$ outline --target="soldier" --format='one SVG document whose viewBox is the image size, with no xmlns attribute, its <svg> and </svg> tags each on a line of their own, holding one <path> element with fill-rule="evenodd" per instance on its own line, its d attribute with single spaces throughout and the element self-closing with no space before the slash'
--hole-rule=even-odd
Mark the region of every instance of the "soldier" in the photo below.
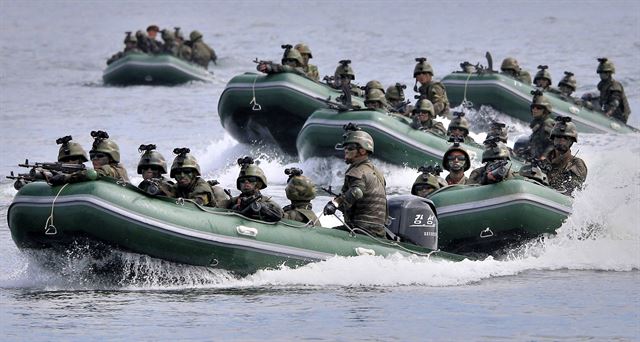
<svg viewBox="0 0 640 342">
<path fill-rule="evenodd" d="M 494 137 L 493 139 L 483 142 L 487 147 L 483 153 L 482 158 L 482 162 L 486 164 L 472 171 L 466 184 L 477 184 L 484 185 L 497 183 L 505 180 L 512 179 L 514 176 L 511 170 L 511 166 L 509 150 L 506 147 L 499 139 Z"/>
<path fill-rule="evenodd" d="M 160 31 L 159 27 L 156 25 L 149 25 L 146 30 L 148 39 L 147 41 L 149 46 L 149 53 L 154 53 L 152 54 L 160 53 L 162 50 L 162 43 L 156 40 L 157 33 Z"/>
<path fill-rule="evenodd" d="M 424 131 L 430 132 L 437 135 L 445 136 L 446 130 L 441 122 L 435 121 L 435 114 L 433 104 L 427 99 L 420 99 L 418 102 L 414 111 L 414 116 L 413 121 L 411 125 L 412 128 L 417 129 Z"/>
<path fill-rule="evenodd" d="M 475 140 L 469 136 L 469 123 L 464 116 L 465 116 L 465 112 L 454 112 L 453 115 L 454 117 L 451 121 L 447 129 L 447 135 L 451 137 L 456 137 L 461 139 L 464 143 L 469 144 L 476 144 Z"/>
<path fill-rule="evenodd" d="M 263 61 L 259 62 L 257 66 L 257 70 L 266 73 L 271 74 L 278 73 L 289 72 L 297 74 L 301 76 L 307 76 L 303 68 L 303 60 L 302 56 L 299 51 L 295 49 L 289 44 L 286 44 L 281 46 L 284 50 L 282 60 L 282 64 L 276 64 L 271 62 Z"/>
<path fill-rule="evenodd" d="M 197 204 L 205 206 L 216 207 L 216 202 L 213 191 L 209 183 L 200 177 L 201 175 L 200 167 L 195 158 L 190 152 L 190 148 L 175 148 L 173 151 L 176 155 L 171 166 L 170 177 L 176 179 L 176 184 L 173 195 L 176 198 L 181 198 L 194 200 Z"/>
<path fill-rule="evenodd" d="M 174 56 L 178 56 L 178 49 L 179 51 L 178 43 L 176 42 L 174 33 L 170 31 L 167 29 L 163 29 L 161 32 L 161 36 L 164 43 L 162 49 L 162 53 L 168 54 Z"/>
<path fill-rule="evenodd" d="M 548 66 L 546 65 L 539 65 L 538 67 L 539 71 L 536 74 L 533 80 L 533 84 L 537 87 L 541 89 L 543 91 L 548 91 L 551 89 L 552 81 L 550 73 L 548 70 Z"/>
<path fill-rule="evenodd" d="M 301 54 L 303 62 L 303 69 L 308 78 L 319 81 L 319 72 L 317 66 L 309 63 L 309 59 L 313 58 L 312 53 L 310 49 L 307 44 L 301 43 L 297 43 L 294 48 Z"/>
<path fill-rule="evenodd" d="M 387 113 L 388 104 L 387 104 L 384 93 L 378 89 L 370 89 L 365 98 L 365 106 L 369 109 L 373 109 L 383 113 Z"/>
<path fill-rule="evenodd" d="M 303 171 L 297 168 L 291 168 L 289 169 L 285 169 L 285 173 L 289 176 L 285 190 L 287 198 L 292 202 L 283 208 L 284 213 L 283 218 L 284 218 L 316 226 L 321 226 L 316 215 L 313 211 L 311 201 L 316 197 L 316 190 L 315 186 L 310 179 L 302 175 Z"/>
<path fill-rule="evenodd" d="M 435 114 L 446 117 L 449 115 L 449 101 L 446 92 L 445 86 L 441 83 L 433 80 L 434 73 L 432 66 L 428 63 L 426 58 L 422 57 L 415 59 L 417 63 L 414 69 L 413 75 L 415 79 L 414 91 L 419 92 L 421 99 L 428 99 L 433 105 Z M 420 83 L 420 88 L 416 87 L 418 83 Z"/>
<path fill-rule="evenodd" d="M 573 73 L 571 72 L 565 71 L 564 73 L 565 75 L 560 81 L 558 84 L 558 88 L 560 92 L 561 95 L 566 98 L 571 98 L 572 93 L 576 90 L 577 86 L 577 82 L 575 77 Z"/>
<path fill-rule="evenodd" d="M 124 42 L 125 46 L 124 50 L 115 54 L 107 60 L 107 66 L 119 59 L 129 54 L 134 53 L 139 53 L 143 52 L 137 47 L 137 41 L 136 37 L 131 34 L 131 32 L 126 32 L 126 36 Z"/>
<path fill-rule="evenodd" d="M 370 90 L 376 89 L 379 90 L 383 93 L 384 96 L 385 91 L 383 86 L 380 81 L 374 80 L 372 80 L 368 82 L 367 83 L 364 87 L 360 88 L 364 91 L 366 97 Z"/>
<path fill-rule="evenodd" d="M 406 85 L 398 83 L 387 88 L 385 95 L 385 97 L 390 107 L 390 112 L 400 114 L 406 116 L 410 116 L 413 110 L 413 106 L 409 104 L 409 100 L 405 102 L 404 89 L 406 89 Z"/>
<path fill-rule="evenodd" d="M 533 119 L 530 125 L 532 132 L 529 138 L 530 156 L 537 159 L 545 159 L 547 154 L 553 149 L 553 144 L 550 138 L 551 132 L 554 126 L 554 121 L 550 116 L 552 109 L 551 103 L 548 100 L 539 89 L 531 92 L 534 97 L 530 106 Z"/>
<path fill-rule="evenodd" d="M 190 61 L 192 58 L 192 50 L 188 43 L 184 41 L 184 37 L 180 29 L 180 27 L 175 27 L 174 35 L 178 46 L 178 52 L 177 56 L 182 59 L 185 60 Z"/>
<path fill-rule="evenodd" d="M 83 164 L 88 161 L 87 154 L 81 145 L 77 143 L 72 141 L 72 136 L 69 135 L 56 140 L 56 143 L 61 145 L 59 149 L 57 161 L 62 163 L 73 164 Z"/>
<path fill-rule="evenodd" d="M 549 186 L 548 179 L 542 164 L 546 162 L 535 159 L 530 159 L 527 163 L 523 165 L 517 173 L 519 175 L 528 179 L 530 179 L 540 184 L 540 185 Z"/>
<path fill-rule="evenodd" d="M 425 198 L 427 198 L 427 196 L 441 187 L 437 177 L 431 173 L 429 167 L 421 166 L 418 170 L 421 174 L 417 177 L 412 186 L 411 193 L 413 195 Z"/>
<path fill-rule="evenodd" d="M 385 188 L 386 182 L 383 173 L 376 168 L 368 158 L 374 151 L 374 142 L 370 135 L 352 124 L 348 124 L 345 128 L 343 143 L 337 145 L 335 149 L 343 149 L 345 162 L 350 165 L 345 173 L 344 183 L 340 195 L 336 197 L 325 206 L 323 211 L 324 215 L 333 215 L 337 209 L 343 212 L 346 226 L 350 229 L 359 230 L 378 237 L 385 238 L 385 225 L 388 218 L 386 192 Z"/>
<path fill-rule="evenodd" d="M 202 34 L 198 31 L 195 30 L 190 33 L 190 38 L 192 54 L 192 61 L 197 64 L 200 65 L 206 69 L 208 69 L 209 60 L 216 64 L 217 56 L 214 50 L 202 40 Z"/>
<path fill-rule="evenodd" d="M 254 162 L 253 158 L 248 157 L 238 159 L 238 163 L 241 168 L 237 181 L 237 189 L 241 191 L 240 195 L 232 198 L 229 204 L 229 208 L 247 217 L 254 219 L 270 222 L 276 222 L 282 219 L 283 215 L 283 211 L 281 207 L 270 198 L 262 195 L 260 190 L 267 187 L 267 180 L 263 171 Z"/>
<path fill-rule="evenodd" d="M 631 112 L 628 101 L 621 83 L 613 79 L 612 73 L 613 75 L 615 72 L 615 67 L 613 63 L 606 58 L 598 58 L 599 63 L 597 71 L 601 79 L 597 87 L 600 92 L 599 101 L 601 108 L 605 115 L 626 123 Z"/>
<path fill-rule="evenodd" d="M 445 153 L 442 160 L 442 165 L 445 170 L 449 171 L 449 173 L 445 179 L 447 185 L 462 184 L 466 184 L 468 180 L 464 173 L 470 168 L 471 164 L 469 153 L 460 145 L 460 139 L 452 139 L 454 143 Z"/>
<path fill-rule="evenodd" d="M 531 84 L 531 78 L 530 74 L 519 66 L 518 62 L 515 58 L 511 57 L 507 57 L 502 61 L 501 68 L 502 74 L 507 75 L 527 85 Z"/>
<path fill-rule="evenodd" d="M 167 173 L 167 167 L 165 158 L 159 152 L 155 151 L 157 145 L 151 144 L 141 144 L 138 150 L 142 154 L 137 167 L 137 173 L 143 177 L 142 181 L 138 186 L 138 188 L 153 196 L 158 195 L 170 197 L 175 197 L 174 191 L 175 183 L 165 178 L 163 175 Z"/>
<path fill-rule="evenodd" d="M 348 89 L 351 95 L 359 96 L 363 96 L 365 95 L 361 88 L 351 82 L 355 80 L 355 74 L 353 70 L 350 65 L 352 61 L 348 60 L 340 60 L 338 65 L 335 70 L 334 75 L 334 89 Z"/>
<path fill-rule="evenodd" d="M 587 177 L 587 167 L 583 160 L 571 154 L 571 147 L 577 140 L 578 135 L 577 130 L 570 117 L 557 117 L 555 125 L 551 134 L 553 140 L 554 148 L 549 154 L 547 159 L 550 163 L 550 170 L 547 174 L 550 186 L 560 192 L 566 195 L 572 195 L 573 191 L 581 188 Z"/>
<path fill-rule="evenodd" d="M 140 30 L 138 30 L 135 35 L 137 42 L 137 46 L 139 50 L 145 53 L 150 53 L 150 44 L 149 39 L 144 31 Z"/>
</svg>

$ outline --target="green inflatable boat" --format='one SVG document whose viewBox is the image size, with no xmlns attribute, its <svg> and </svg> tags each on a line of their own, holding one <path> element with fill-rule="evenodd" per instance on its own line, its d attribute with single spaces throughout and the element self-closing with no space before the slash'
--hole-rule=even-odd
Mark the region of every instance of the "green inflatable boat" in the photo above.
<svg viewBox="0 0 640 342">
<path fill-rule="evenodd" d="M 554 190 L 527 179 L 518 178 L 491 185 L 458 185 L 442 188 L 428 196 L 436 206 L 439 223 L 439 248 L 456 253 L 467 253 L 471 252 L 488 253 L 545 234 L 553 234 L 572 212 L 572 198 L 561 194 Z"/>
<path fill-rule="evenodd" d="M 465 99 L 471 101 L 477 109 L 482 105 L 488 105 L 506 114 L 526 122 L 531 122 L 530 106 L 532 97 L 531 91 L 535 89 L 532 85 L 525 84 L 508 76 L 493 72 L 485 70 L 475 73 L 455 72 L 443 77 L 442 82 L 446 88 L 447 94 L 452 106 L 459 106 Z M 630 133 L 638 130 L 617 120 L 607 117 L 602 113 L 566 100 L 553 93 L 544 93 L 553 106 L 553 116 L 570 116 L 580 132 L 591 133 Z"/>
<path fill-rule="evenodd" d="M 111 85 L 173 85 L 185 83 L 191 81 L 200 81 L 209 82 L 213 80 L 213 74 L 200 66 L 170 55 L 153 55 L 141 53 L 132 53 L 121 58 L 108 65 L 103 74 L 103 83 Z"/>
<path fill-rule="evenodd" d="M 392 228 L 409 243 L 381 239 L 334 229 L 308 227 L 296 221 L 283 220 L 275 224 L 253 220 L 227 210 L 202 207 L 188 200 L 152 197 L 127 184 L 102 179 L 100 180 L 52 187 L 44 182 L 29 183 L 19 190 L 8 210 L 8 221 L 14 243 L 20 248 L 54 248 L 63 250 L 79 241 L 103 243 L 120 249 L 179 263 L 216 267 L 244 274 L 267 268 L 273 268 L 285 265 L 293 267 L 311 262 L 324 260 L 334 256 L 389 255 L 396 253 L 429 257 L 455 261 L 463 260 L 462 256 L 437 251 L 437 221 L 431 201 L 413 196 L 400 196 L 390 199 L 390 212 L 396 219 Z M 425 218 L 418 223 L 413 217 Z"/>
<path fill-rule="evenodd" d="M 295 144 L 298 133 L 309 116 L 317 109 L 330 107 L 332 102 L 336 102 L 341 92 L 327 85 L 293 73 L 264 74 L 246 73 L 234 77 L 229 81 L 220 98 L 218 105 L 218 112 L 223 127 L 237 140 L 242 143 L 252 143 L 263 142 L 278 145 L 285 153 L 296 155 Z M 353 96 L 352 102 L 364 108 L 364 99 Z"/>
<path fill-rule="evenodd" d="M 446 137 L 414 129 L 410 126 L 411 122 L 409 118 L 399 115 L 383 113 L 375 110 L 362 110 L 340 111 L 332 109 L 319 109 L 308 118 L 297 137 L 296 144 L 299 157 L 303 160 L 315 157 L 325 157 L 334 156 L 342 158 L 344 152 L 335 150 L 335 145 L 341 141 L 344 133 L 343 126 L 349 123 L 354 123 L 373 137 L 375 147 L 374 158 L 396 165 L 404 165 L 414 168 L 427 164 L 440 164 L 445 153 L 452 144 L 448 141 Z M 462 144 L 468 151 L 472 160 L 480 160 L 485 149 L 477 144 Z M 523 165 L 521 160 L 512 160 L 514 170 L 518 170 Z"/>
</svg>

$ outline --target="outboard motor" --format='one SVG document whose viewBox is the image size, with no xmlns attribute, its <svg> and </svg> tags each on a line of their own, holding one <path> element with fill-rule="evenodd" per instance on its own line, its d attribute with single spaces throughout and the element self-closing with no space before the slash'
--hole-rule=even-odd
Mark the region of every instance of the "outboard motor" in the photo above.
<svg viewBox="0 0 640 342">
<path fill-rule="evenodd" d="M 434 205 L 431 200 L 413 195 L 402 195 L 392 197 L 388 199 L 389 214 L 391 222 L 388 228 L 392 233 L 401 238 L 402 241 L 409 242 L 429 249 L 438 250 L 438 222 Z"/>
</svg>

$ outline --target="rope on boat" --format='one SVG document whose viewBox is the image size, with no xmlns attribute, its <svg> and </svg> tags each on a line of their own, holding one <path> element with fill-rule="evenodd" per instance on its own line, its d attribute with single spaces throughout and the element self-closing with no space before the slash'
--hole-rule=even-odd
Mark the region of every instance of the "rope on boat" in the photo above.
<svg viewBox="0 0 640 342">
<path fill-rule="evenodd" d="M 252 105 L 252 110 L 255 111 L 259 111 L 262 109 L 260 104 L 257 103 L 256 98 L 255 90 L 255 86 L 258 76 L 258 75 L 255 76 L 252 88 L 252 92 L 253 96 L 252 99 L 249 104 Z"/>
<path fill-rule="evenodd" d="M 44 229 L 45 231 L 45 235 L 56 235 L 57 233 L 57 229 L 54 224 L 54 219 L 53 217 L 54 213 L 54 209 L 55 203 L 57 199 L 63 190 L 69 183 L 65 183 L 60 189 L 54 198 L 53 202 L 52 200 L 51 212 L 45 223 Z"/>
<path fill-rule="evenodd" d="M 466 79 L 464 88 L 463 99 L 462 103 L 461 103 L 464 108 L 471 108 L 473 107 L 473 103 L 472 102 L 467 100 L 466 94 L 467 94 L 468 83 L 472 74 L 473 73 L 468 73 L 467 79 Z"/>
</svg>

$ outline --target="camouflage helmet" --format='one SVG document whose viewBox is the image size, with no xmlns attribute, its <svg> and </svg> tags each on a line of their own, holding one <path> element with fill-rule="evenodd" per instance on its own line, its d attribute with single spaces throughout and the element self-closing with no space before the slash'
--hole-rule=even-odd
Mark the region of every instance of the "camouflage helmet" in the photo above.
<svg viewBox="0 0 640 342">
<path fill-rule="evenodd" d="M 298 175 L 296 176 L 290 177 L 285 188 L 286 195 L 289 200 L 294 201 L 310 201 L 314 199 L 316 195 L 316 190 L 315 186 L 311 180 L 307 177 L 302 175 Z"/>
<path fill-rule="evenodd" d="M 434 72 L 432 67 L 425 57 L 421 57 L 414 59 L 417 63 L 414 68 L 413 77 L 415 78 L 418 74 L 427 73 L 431 74 L 433 77 L 434 73 Z"/>
<path fill-rule="evenodd" d="M 493 140 L 492 142 L 485 141 L 486 145 L 486 148 L 482 156 L 482 162 L 484 163 L 489 161 L 502 159 L 506 160 L 510 160 L 510 152 L 507 146 L 503 143 L 497 140 Z"/>
<path fill-rule="evenodd" d="M 254 177 L 258 178 L 261 182 L 259 189 L 263 189 L 267 187 L 267 180 L 266 176 L 263 171 L 259 166 L 255 164 L 253 158 L 249 157 L 246 157 L 238 159 L 238 163 L 241 168 L 236 182 L 238 190 L 241 190 L 242 180 L 248 177 Z"/>
<path fill-rule="evenodd" d="M 572 122 L 571 117 L 565 117 L 559 116 L 555 118 L 556 122 L 554 126 L 550 135 L 551 140 L 555 137 L 566 137 L 570 138 L 575 142 L 577 142 L 578 134 L 577 130 L 576 125 Z"/>
<path fill-rule="evenodd" d="M 520 169 L 518 173 L 522 176 L 528 178 L 535 180 L 541 183 L 541 184 L 548 185 L 548 178 L 546 174 L 539 166 L 532 163 L 525 163 Z"/>
<path fill-rule="evenodd" d="M 299 66 L 303 66 L 304 62 L 302 56 L 298 50 L 291 48 L 287 48 L 289 49 L 285 49 L 282 59 L 282 64 L 286 64 L 286 60 L 290 59 L 295 60 L 298 64 Z"/>
<path fill-rule="evenodd" d="M 91 135 L 94 139 L 94 140 L 90 154 L 97 153 L 104 153 L 110 156 L 111 160 L 116 163 L 120 163 L 120 154 L 118 145 L 114 141 L 109 139 L 108 133 L 103 131 L 92 131 Z"/>
<path fill-rule="evenodd" d="M 465 131 L 466 136 L 467 135 L 469 134 L 469 124 L 468 120 L 464 117 L 464 112 L 455 112 L 453 113 L 454 117 L 451 121 L 448 127 L 447 134 L 450 135 L 452 129 L 459 129 Z"/>
<path fill-rule="evenodd" d="M 130 43 L 137 43 L 137 39 L 135 34 L 134 36 L 131 32 L 126 32 L 126 36 L 124 40 L 124 42 L 125 44 Z"/>
<path fill-rule="evenodd" d="M 201 38 L 202 38 L 202 34 L 199 31 L 195 30 L 190 33 L 190 39 L 192 42 L 197 40 Z"/>
<path fill-rule="evenodd" d="M 552 80 L 550 72 L 548 70 L 548 66 L 546 65 L 539 65 L 538 68 L 539 70 L 536 74 L 534 78 L 533 83 L 535 84 L 538 79 L 547 79 L 550 85 L 552 84 Z"/>
<path fill-rule="evenodd" d="M 336 149 L 343 149 L 345 145 L 353 143 L 358 145 L 370 153 L 374 153 L 374 142 L 372 137 L 368 133 L 363 131 L 357 126 L 351 123 L 349 123 L 343 127 L 345 131 L 343 135 L 343 142 L 336 145 Z"/>
<path fill-rule="evenodd" d="M 520 71 L 521 69 L 518 62 L 515 58 L 511 57 L 506 57 L 502 62 L 501 66 L 501 70 L 503 71 L 507 70 Z"/>
<path fill-rule="evenodd" d="M 161 37 L 163 41 L 171 41 L 175 40 L 175 34 L 169 30 L 167 29 L 163 29 L 161 32 Z"/>
<path fill-rule="evenodd" d="M 460 144 L 456 143 L 453 144 L 445 153 L 442 160 L 442 165 L 445 170 L 450 171 L 449 164 L 447 161 L 449 154 L 450 154 L 455 151 L 459 151 L 459 152 L 463 153 L 466 158 L 466 160 L 463 168 L 465 172 L 466 171 L 471 167 L 471 162 L 470 157 L 468 153 Z"/>
<path fill-rule="evenodd" d="M 385 91 L 385 90 L 383 86 L 380 81 L 374 80 L 368 81 L 364 88 L 365 91 L 368 92 L 373 89 L 375 89 L 380 90 L 384 95 Z"/>
<path fill-rule="evenodd" d="M 176 155 L 171 166 L 170 177 L 175 178 L 177 171 L 181 169 L 190 169 L 195 170 L 197 176 L 201 175 L 200 167 L 195 157 L 189 153 L 191 149 L 187 148 L 177 148 L 173 151 Z"/>
<path fill-rule="evenodd" d="M 438 189 L 440 188 L 440 184 L 438 181 L 437 177 L 430 173 L 428 173 L 424 172 L 419 175 L 414 182 L 412 186 L 411 193 L 413 195 L 417 195 L 416 186 L 418 185 L 422 185 L 424 184 L 434 188 L 434 189 Z"/>
<path fill-rule="evenodd" d="M 577 89 L 577 82 L 575 77 L 573 73 L 568 71 L 563 72 L 565 75 L 560 81 L 558 84 L 559 87 L 564 85 L 570 88 L 574 91 Z"/>
<path fill-rule="evenodd" d="M 405 100 L 404 93 L 403 89 L 406 89 L 406 85 L 400 84 L 401 83 L 396 83 L 396 84 L 388 87 L 385 94 L 386 99 L 390 101 L 403 101 Z"/>
<path fill-rule="evenodd" d="M 421 99 L 418 103 L 415 109 L 419 112 L 426 112 L 430 114 L 430 116 L 435 116 L 435 111 L 432 102 L 427 99 Z"/>
<path fill-rule="evenodd" d="M 174 27 L 174 35 L 176 39 L 184 40 L 184 36 L 180 28 L 181 27 Z"/>
<path fill-rule="evenodd" d="M 615 73 L 615 67 L 613 63 L 607 58 L 598 58 L 599 65 L 598 65 L 597 69 L 597 73 L 604 73 L 608 72 L 611 73 Z"/>
<path fill-rule="evenodd" d="M 506 124 L 497 121 L 493 121 L 490 125 L 489 129 L 487 133 L 487 139 L 488 141 L 490 137 L 498 137 L 502 143 L 507 143 L 508 135 Z"/>
<path fill-rule="evenodd" d="M 59 149 L 57 161 L 60 162 L 65 162 L 70 159 L 78 158 L 82 160 L 83 163 L 89 161 L 86 153 L 82 146 L 78 143 L 71 141 L 72 137 L 70 136 L 65 136 L 65 137 L 57 139 L 56 143 L 61 145 Z"/>
<path fill-rule="evenodd" d="M 547 113 L 551 113 L 552 111 L 552 106 L 548 99 L 543 95 L 543 93 L 538 90 L 536 90 L 531 92 L 533 96 L 532 102 L 531 103 L 530 108 L 532 108 L 535 106 L 540 106 L 544 107 L 544 108 Z"/>
<path fill-rule="evenodd" d="M 334 75 L 336 79 L 341 78 L 350 78 L 351 80 L 355 80 L 355 75 L 350 65 L 351 61 L 349 60 L 341 60 L 335 71 Z"/>
<path fill-rule="evenodd" d="M 369 89 L 369 90 L 366 95 L 365 100 L 365 104 L 368 102 L 380 102 L 386 105 L 386 101 L 384 93 L 381 90 L 377 89 Z"/>
<path fill-rule="evenodd" d="M 166 174 L 167 163 L 163 155 L 155 150 L 156 146 L 153 144 L 146 145 L 142 144 L 137 151 L 142 152 L 137 168 L 137 173 L 142 175 L 144 167 L 155 166 L 160 170 L 160 174 Z"/>
<path fill-rule="evenodd" d="M 313 58 L 312 53 L 310 49 L 307 44 L 301 43 L 299 43 L 295 45 L 294 49 L 295 49 L 301 53 L 299 54 L 307 54 L 309 55 L 309 59 Z"/>
</svg>

